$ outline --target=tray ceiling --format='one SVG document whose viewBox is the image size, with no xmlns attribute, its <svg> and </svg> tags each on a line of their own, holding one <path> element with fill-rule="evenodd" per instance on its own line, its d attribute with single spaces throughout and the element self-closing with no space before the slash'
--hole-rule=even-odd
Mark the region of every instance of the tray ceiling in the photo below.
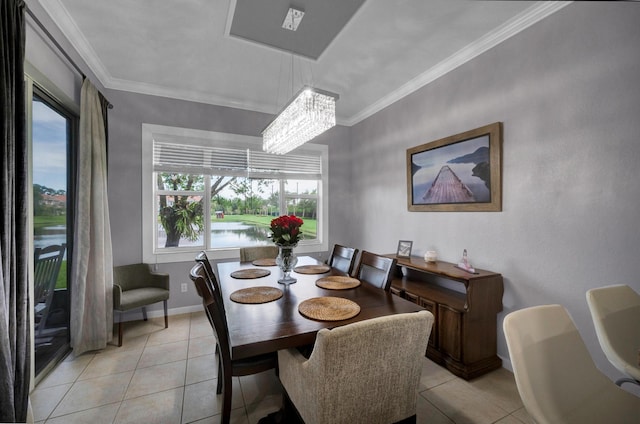
<svg viewBox="0 0 640 424">
<path fill-rule="evenodd" d="M 345 125 L 353 125 L 441 76 L 565 6 L 568 2 L 402 0 L 161 0 L 38 0 L 43 7 L 106 88 L 226 106 L 274 114 L 305 84 L 339 94 L 340 98 L 336 105 L 338 123 Z M 297 32 L 280 28 L 289 6 L 301 9 L 306 13 Z"/>
</svg>

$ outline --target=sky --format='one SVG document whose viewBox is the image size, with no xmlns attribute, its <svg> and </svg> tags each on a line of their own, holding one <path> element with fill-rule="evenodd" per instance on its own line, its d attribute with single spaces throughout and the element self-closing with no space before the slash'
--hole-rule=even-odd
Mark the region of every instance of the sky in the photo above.
<svg viewBox="0 0 640 424">
<path fill-rule="evenodd" d="M 67 180 L 66 167 L 67 119 L 43 103 L 38 101 L 33 101 L 33 183 L 59 190 L 66 190 Z"/>
<path fill-rule="evenodd" d="M 415 164 L 424 167 L 447 164 L 447 161 L 461 156 L 475 152 L 480 147 L 489 147 L 489 137 L 486 135 L 472 139 L 448 145 L 416 154 L 413 155 L 412 159 Z"/>
</svg>

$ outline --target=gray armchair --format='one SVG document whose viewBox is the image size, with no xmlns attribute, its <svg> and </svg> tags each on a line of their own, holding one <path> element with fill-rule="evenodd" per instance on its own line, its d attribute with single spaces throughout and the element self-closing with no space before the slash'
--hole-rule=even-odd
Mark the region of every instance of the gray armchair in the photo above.
<svg viewBox="0 0 640 424">
<path fill-rule="evenodd" d="M 399 314 L 354 323 L 332 329 L 323 329 L 318 332 L 312 355 L 307 359 L 296 349 L 278 350 L 279 375 L 288 399 L 287 404 L 292 403 L 306 424 L 374 423 L 415 422 L 417 393 L 423 360 L 434 318 L 429 311 Z"/>
<path fill-rule="evenodd" d="M 114 289 L 113 294 L 114 310 L 120 312 L 118 331 L 118 346 L 122 346 L 122 313 L 142 307 L 143 317 L 147 321 L 146 306 L 163 300 L 164 306 L 165 329 L 168 327 L 167 305 L 167 301 L 169 297 L 169 274 L 152 272 L 148 264 L 135 264 L 129 265 L 114 267 Z"/>
</svg>

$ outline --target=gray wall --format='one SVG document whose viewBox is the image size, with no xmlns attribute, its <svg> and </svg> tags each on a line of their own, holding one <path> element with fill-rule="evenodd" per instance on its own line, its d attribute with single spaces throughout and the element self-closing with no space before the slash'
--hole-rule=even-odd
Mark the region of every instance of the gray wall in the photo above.
<svg viewBox="0 0 640 424">
<path fill-rule="evenodd" d="M 473 266 L 502 273 L 505 282 L 504 311 L 499 317 L 498 354 L 505 359 L 509 358 L 501 325 L 505 313 L 533 305 L 560 303 L 569 310 L 599 367 L 612 376 L 620 375 L 607 362 L 598 345 L 585 298 L 587 289 L 610 284 L 628 284 L 640 292 L 637 267 L 640 238 L 639 212 L 640 200 L 640 82 L 640 6 L 632 3 L 574 3 L 352 128 L 353 178 L 351 210 L 358 218 L 353 245 L 378 252 L 394 252 L 399 239 L 413 240 L 415 253 L 423 255 L 426 250 L 436 249 L 444 261 L 457 262 L 466 247 Z M 406 206 L 406 149 L 497 121 L 504 123 L 502 212 L 485 213 L 408 212 Z"/>
<path fill-rule="evenodd" d="M 159 97 L 111 90 L 107 94 L 114 106 L 109 115 L 109 194 L 114 266 L 142 262 L 142 238 L 141 225 L 143 218 L 141 212 L 142 198 L 141 175 L 141 132 L 143 123 L 256 136 L 266 127 L 272 117 L 266 114 Z M 347 221 L 340 205 L 346 203 L 349 196 L 348 181 L 350 176 L 348 166 L 344 166 L 349 159 L 349 128 L 337 126 L 320 137 L 313 142 L 329 145 L 330 243 L 335 239 L 346 243 Z M 171 290 L 169 306 L 175 312 L 185 311 L 190 307 L 198 307 L 200 301 L 188 276 L 192 262 L 157 264 L 158 271 L 170 273 L 171 279 Z M 188 282 L 188 293 L 180 293 L 180 283 Z M 318 257 L 326 257 L 326 252 L 317 252 Z M 161 306 L 156 305 L 149 309 L 160 310 Z"/>
</svg>

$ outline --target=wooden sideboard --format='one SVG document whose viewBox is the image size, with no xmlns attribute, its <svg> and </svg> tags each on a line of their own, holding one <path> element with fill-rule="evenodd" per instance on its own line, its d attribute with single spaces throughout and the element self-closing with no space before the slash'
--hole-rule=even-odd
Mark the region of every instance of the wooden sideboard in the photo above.
<svg viewBox="0 0 640 424">
<path fill-rule="evenodd" d="M 457 268 L 455 264 L 442 261 L 428 263 L 419 257 L 401 258 L 392 253 L 385 256 L 397 258 L 397 269 L 392 284 L 392 293 L 423 306 L 433 314 L 435 319 L 428 344 L 426 356 L 435 362 L 444 366 L 456 375 L 465 379 L 471 379 L 490 371 L 501 367 L 501 360 L 497 355 L 497 314 L 502 310 L 503 280 L 500 274 L 484 270 L 476 269 L 476 275 Z"/>
</svg>

